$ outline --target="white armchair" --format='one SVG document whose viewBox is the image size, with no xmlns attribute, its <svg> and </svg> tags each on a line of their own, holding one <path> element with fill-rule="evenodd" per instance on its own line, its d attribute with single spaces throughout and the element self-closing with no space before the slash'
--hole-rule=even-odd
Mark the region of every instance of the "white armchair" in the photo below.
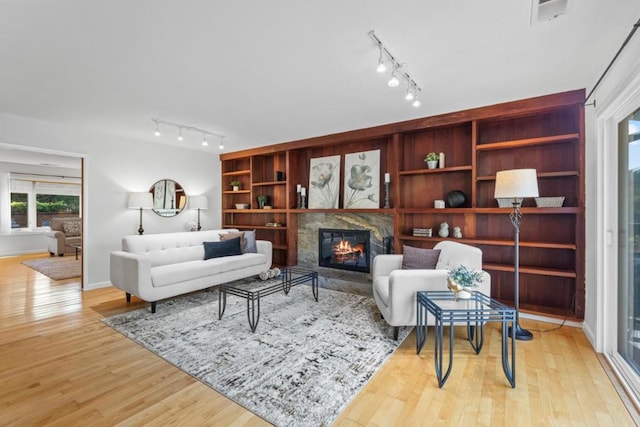
<svg viewBox="0 0 640 427">
<path fill-rule="evenodd" d="M 442 241 L 433 248 L 441 250 L 435 269 L 402 269 L 403 255 L 379 255 L 374 258 L 372 274 L 373 282 L 373 295 L 376 303 L 383 317 L 388 324 L 394 327 L 394 339 L 397 339 L 399 326 L 416 326 L 416 292 L 421 291 L 446 291 L 448 270 L 459 265 L 463 265 L 474 270 L 482 270 L 482 251 L 478 248 L 452 241 Z M 483 280 L 477 290 L 490 297 L 490 275 L 483 271 Z M 434 322 L 432 314 L 428 314 L 427 323 L 432 326 Z"/>
</svg>

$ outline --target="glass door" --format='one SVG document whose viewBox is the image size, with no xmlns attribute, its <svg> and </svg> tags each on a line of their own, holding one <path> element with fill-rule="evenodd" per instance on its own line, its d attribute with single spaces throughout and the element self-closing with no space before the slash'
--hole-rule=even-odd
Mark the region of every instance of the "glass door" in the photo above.
<svg viewBox="0 0 640 427">
<path fill-rule="evenodd" d="M 618 202 L 619 245 L 618 260 L 618 321 L 617 351 L 636 375 L 640 375 L 640 109 L 629 116 L 619 124 L 619 139 L 620 147 L 619 151 Z"/>
</svg>

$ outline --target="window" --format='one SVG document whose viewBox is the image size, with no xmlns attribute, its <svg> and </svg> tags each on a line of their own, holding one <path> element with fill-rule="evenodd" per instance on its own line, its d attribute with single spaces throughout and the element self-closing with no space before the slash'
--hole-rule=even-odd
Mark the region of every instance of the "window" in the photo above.
<svg viewBox="0 0 640 427">
<path fill-rule="evenodd" d="M 28 193 L 23 193 L 11 192 L 11 228 L 28 228 Z"/>
<path fill-rule="evenodd" d="M 11 178 L 11 225 L 12 229 L 32 230 L 49 226 L 51 218 L 56 217 L 78 218 L 80 214 L 80 188 L 79 179 L 66 179 L 60 182 L 50 181 L 43 176 L 42 180 L 25 178 Z"/>
</svg>

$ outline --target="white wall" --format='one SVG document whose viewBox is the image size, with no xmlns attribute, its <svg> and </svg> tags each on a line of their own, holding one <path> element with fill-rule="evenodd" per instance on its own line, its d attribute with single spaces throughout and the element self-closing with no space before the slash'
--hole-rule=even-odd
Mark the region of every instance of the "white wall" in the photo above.
<svg viewBox="0 0 640 427">
<path fill-rule="evenodd" d="M 201 222 L 204 229 L 220 228 L 220 167 L 219 156 L 216 147 L 209 153 L 97 133 L 53 123 L 0 113 L 0 143 L 54 150 L 60 154 L 81 155 L 84 159 L 85 170 L 84 217 L 85 224 L 84 247 L 85 289 L 103 285 L 109 283 L 109 253 L 120 248 L 121 236 L 137 233 L 139 222 L 139 211 L 126 209 L 128 193 L 134 191 L 147 191 L 153 183 L 162 178 L 170 178 L 180 183 L 188 195 L 206 194 L 209 198 L 209 209 L 201 212 Z M 163 218 L 150 211 L 143 211 L 143 224 L 146 234 L 180 231 L 185 231 L 186 222 L 196 220 L 196 211 L 185 210 L 174 218 Z M 18 250 L 20 246 L 13 240 L 21 236 L 3 236 L 0 246 L 10 244 Z"/>
<path fill-rule="evenodd" d="M 586 127 L 586 294 L 586 307 L 584 329 L 587 336 L 597 351 L 602 352 L 605 332 L 604 320 L 605 316 L 615 316 L 611 311 L 616 308 L 615 293 L 617 286 L 617 272 L 611 263 L 616 246 L 616 236 L 613 220 L 617 218 L 617 196 L 615 187 L 609 188 L 612 180 L 616 181 L 617 167 L 617 148 L 613 146 L 604 146 L 602 133 L 598 128 L 598 120 L 635 77 L 640 73 L 640 33 L 636 33 L 608 73 L 589 101 L 596 100 L 596 107 L 585 107 Z M 607 244 L 607 232 L 611 232 L 612 245 Z"/>
</svg>

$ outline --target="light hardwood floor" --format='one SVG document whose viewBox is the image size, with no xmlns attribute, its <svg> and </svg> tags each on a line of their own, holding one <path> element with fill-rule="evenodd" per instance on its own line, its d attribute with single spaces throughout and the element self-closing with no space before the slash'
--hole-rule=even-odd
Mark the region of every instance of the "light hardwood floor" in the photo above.
<svg viewBox="0 0 640 427">
<path fill-rule="evenodd" d="M 0 258 L 0 425 L 89 425 L 93 426 L 166 424 L 223 426 L 234 425 L 260 426 L 268 423 L 102 324 L 101 319 L 122 312 L 147 306 L 137 300 L 127 306 L 122 292 L 111 288 L 81 292 L 78 280 L 53 281 L 21 264 L 26 257 Z M 457 331 L 453 372 L 443 389 L 438 389 L 434 371 L 432 338 L 419 356 L 415 354 L 415 337 L 413 332 L 338 418 L 335 426 L 453 425 L 458 426 L 633 426 L 634 422 L 581 330 L 567 326 L 548 332 L 534 332 L 534 341 L 517 344 L 517 388 L 509 388 L 501 368 L 499 330 L 489 324 L 484 349 L 476 357 L 465 342 L 461 330 Z M 549 329 L 556 325 L 523 320 L 523 327 L 539 330 Z"/>
</svg>

